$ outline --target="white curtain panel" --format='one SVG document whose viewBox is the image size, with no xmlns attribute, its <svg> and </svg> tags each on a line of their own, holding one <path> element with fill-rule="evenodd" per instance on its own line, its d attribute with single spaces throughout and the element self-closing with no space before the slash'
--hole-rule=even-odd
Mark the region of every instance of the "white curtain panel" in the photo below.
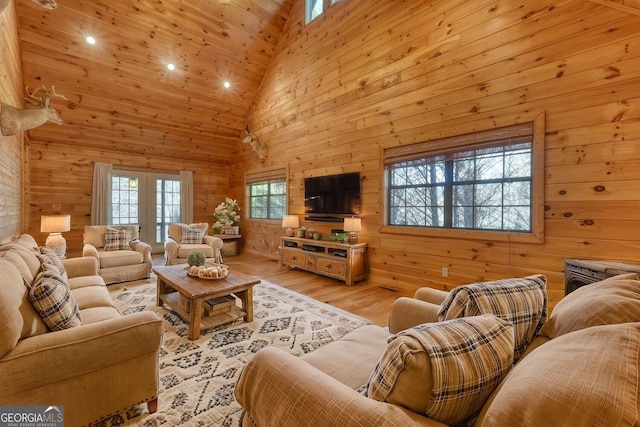
<svg viewBox="0 0 640 427">
<path fill-rule="evenodd" d="M 107 163 L 94 162 L 93 182 L 92 191 L 91 218 L 91 225 L 104 225 L 109 224 L 108 212 L 110 189 L 111 187 L 112 165 Z"/>
<path fill-rule="evenodd" d="M 189 224 L 193 222 L 193 171 L 180 171 L 181 199 L 181 222 Z"/>
</svg>

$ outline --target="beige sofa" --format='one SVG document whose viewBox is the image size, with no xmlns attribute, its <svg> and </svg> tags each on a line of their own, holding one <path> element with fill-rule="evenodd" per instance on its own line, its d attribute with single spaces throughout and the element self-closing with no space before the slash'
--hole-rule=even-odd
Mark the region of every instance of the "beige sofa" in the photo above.
<svg viewBox="0 0 640 427">
<path fill-rule="evenodd" d="M 74 426 L 87 425 L 146 401 L 150 412 L 157 410 L 158 388 L 158 360 L 162 339 L 162 320 L 153 312 L 140 312 L 122 316 L 113 305 L 104 281 L 98 274 L 97 260 L 91 257 L 62 260 L 69 289 L 81 320 L 71 317 L 76 325 L 66 329 L 52 331 L 34 308 L 28 293 L 38 287 L 37 282 L 52 264 L 42 263 L 37 245 L 32 236 L 23 233 L 17 240 L 0 246 L 0 405 L 39 406 L 57 405 L 64 406 L 65 425 Z"/>
<path fill-rule="evenodd" d="M 393 305 L 389 323 L 390 333 L 383 327 L 362 326 L 339 340 L 298 359 L 274 346 L 260 350 L 245 367 L 236 385 L 235 397 L 245 410 L 243 426 L 411 426 L 473 425 L 478 426 L 639 426 L 640 284 L 636 275 L 628 274 L 583 287 L 564 297 L 527 347 L 524 354 L 478 402 L 478 408 L 462 422 L 448 423 L 436 420 L 443 412 L 429 414 L 412 408 L 417 402 L 428 407 L 438 404 L 436 382 L 451 390 L 462 384 L 454 378 L 462 369 L 443 379 L 435 375 L 438 357 L 424 357 L 412 335 L 417 330 L 443 330 L 454 322 L 489 320 L 495 324 L 502 320 L 485 315 L 438 322 L 438 313 L 448 292 L 420 289 L 413 298 L 401 298 Z M 386 398 L 378 400 L 367 396 L 372 390 L 357 392 L 364 384 L 384 383 L 390 391 Z M 381 370 L 389 361 L 402 371 L 396 378 L 384 377 L 394 369 Z M 469 412 L 469 406 L 463 404 L 448 415 Z M 388 359 L 391 347 L 406 350 L 394 354 Z"/>
<path fill-rule="evenodd" d="M 83 237 L 83 256 L 97 259 L 99 266 L 99 274 L 105 280 L 106 284 L 149 278 L 152 269 L 151 246 L 139 240 L 138 225 L 98 225 L 94 226 L 85 226 Z M 121 249 L 109 250 L 107 235 L 107 228 L 128 232 L 129 240 Z"/>
<path fill-rule="evenodd" d="M 171 265 L 187 263 L 187 258 L 190 252 L 195 251 L 199 251 L 204 254 L 207 262 L 212 263 L 223 263 L 221 251 L 224 241 L 218 237 L 206 235 L 210 226 L 206 223 L 197 223 L 191 224 L 173 223 L 168 225 L 168 237 L 165 243 L 165 254 L 164 265 Z M 185 233 L 193 231 L 198 231 L 200 235 L 196 241 L 185 241 Z"/>
</svg>

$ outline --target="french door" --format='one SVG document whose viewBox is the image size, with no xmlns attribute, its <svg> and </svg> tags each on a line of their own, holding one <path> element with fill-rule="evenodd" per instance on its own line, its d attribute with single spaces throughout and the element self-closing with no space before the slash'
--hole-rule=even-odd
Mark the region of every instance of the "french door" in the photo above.
<svg viewBox="0 0 640 427">
<path fill-rule="evenodd" d="M 168 224 L 181 221 L 181 194 L 180 179 L 178 175 L 118 170 L 113 170 L 111 182 L 111 202 L 108 210 L 109 224 L 140 224 L 140 240 L 151 245 L 153 253 L 162 253 L 164 249 L 164 242 L 168 235 Z"/>
</svg>

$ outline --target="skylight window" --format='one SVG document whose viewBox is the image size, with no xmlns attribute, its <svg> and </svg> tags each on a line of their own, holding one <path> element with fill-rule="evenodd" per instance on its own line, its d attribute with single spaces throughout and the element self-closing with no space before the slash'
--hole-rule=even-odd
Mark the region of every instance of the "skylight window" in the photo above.
<svg viewBox="0 0 640 427">
<path fill-rule="evenodd" d="M 340 0 L 305 0 L 305 5 L 306 23 L 310 22 L 322 14 L 329 6 L 335 4 Z"/>
</svg>

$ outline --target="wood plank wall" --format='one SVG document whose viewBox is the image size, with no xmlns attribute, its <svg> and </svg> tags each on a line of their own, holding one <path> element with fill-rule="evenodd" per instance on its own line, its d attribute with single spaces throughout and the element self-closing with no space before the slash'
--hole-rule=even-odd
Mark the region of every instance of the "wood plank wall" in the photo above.
<svg viewBox="0 0 640 427">
<path fill-rule="evenodd" d="M 71 231 L 64 234 L 67 244 L 67 251 L 72 255 L 82 254 L 82 242 L 84 226 L 90 224 L 93 165 L 95 161 L 111 163 L 115 169 L 120 169 L 156 172 L 169 172 L 178 174 L 180 170 L 190 170 L 194 172 L 194 221 L 213 224 L 213 209 L 228 195 L 229 166 L 225 164 L 187 161 L 149 156 L 132 156 L 124 152 L 87 149 L 74 144 L 69 146 L 39 141 L 32 141 L 30 152 L 30 174 L 31 186 L 29 220 L 29 233 L 33 235 L 39 243 L 44 243 L 48 234 L 40 232 L 40 216 L 62 212 L 71 214 Z M 53 204 L 60 204 L 60 212 L 55 212 Z"/>
<path fill-rule="evenodd" d="M 9 240 L 25 230 L 23 208 L 25 206 L 23 174 L 25 170 L 26 155 L 22 154 L 28 149 L 23 144 L 23 135 L 4 136 L 0 135 L 0 241 Z M 21 96 L 22 92 L 22 77 L 20 55 L 18 40 L 17 18 L 14 1 L 10 1 L 8 6 L 0 14 L 0 40 L 2 40 L 2 59 L 0 63 L 0 102 L 22 108 Z"/>
<path fill-rule="evenodd" d="M 462 283 L 539 273 L 548 275 L 550 300 L 555 302 L 563 296 L 563 258 L 592 258 L 640 263 L 640 99 L 637 92 L 640 85 L 640 17 L 595 2 L 547 0 L 521 1 L 458 0 L 401 2 L 390 0 L 340 0 L 310 25 L 304 25 L 303 0 L 297 0 L 248 121 L 252 130 L 269 145 L 269 156 L 262 162 L 245 146 L 239 145 L 231 170 L 231 194 L 246 203 L 245 171 L 288 166 L 289 213 L 303 215 L 303 177 L 357 171 L 362 175 L 363 229 L 359 239 L 369 243 L 370 278 L 385 285 L 410 292 L 423 285 L 446 289 Z M 537 113 L 546 113 L 545 192 L 545 243 L 531 244 L 381 233 L 381 149 L 510 124 Z M 275 257 L 282 230 L 278 221 L 244 221 L 245 250 Z M 320 231 L 327 232 L 336 225 L 318 224 Z M 441 267 L 448 267 L 449 277 L 441 277 Z"/>
</svg>

